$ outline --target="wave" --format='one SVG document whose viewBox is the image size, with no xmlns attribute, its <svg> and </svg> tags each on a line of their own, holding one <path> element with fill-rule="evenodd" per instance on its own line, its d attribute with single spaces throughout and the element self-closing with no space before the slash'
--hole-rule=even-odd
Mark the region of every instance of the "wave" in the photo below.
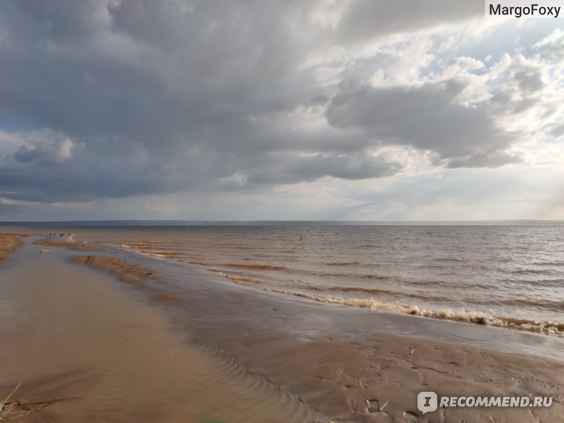
<svg viewBox="0 0 564 423">
<path fill-rule="evenodd" d="M 461 258 L 453 258 L 455 257 L 447 258 L 443 257 L 441 258 L 434 258 L 433 261 L 438 262 L 457 263 L 465 263 L 465 260 Z"/>
<path fill-rule="evenodd" d="M 228 274 L 221 270 L 208 268 L 207 271 L 217 275 L 221 277 L 229 279 L 234 282 L 241 285 L 251 285 L 252 282 L 255 287 L 259 288 L 260 283 L 257 281 L 240 275 Z"/>
<path fill-rule="evenodd" d="M 143 253 L 166 258 L 175 258 L 179 256 L 179 253 L 174 251 L 164 250 L 142 250 Z"/>
<path fill-rule="evenodd" d="M 324 263 L 325 265 L 330 266 L 349 266 L 360 265 L 361 263 L 357 261 L 352 261 L 350 262 L 330 262 Z"/>
<path fill-rule="evenodd" d="M 508 273 L 519 275 L 540 275 L 544 274 L 549 275 L 555 274 L 555 272 L 551 270 L 543 269 L 524 268 L 526 269 L 518 269 L 512 270 Z"/>
<path fill-rule="evenodd" d="M 158 243 L 162 243 L 162 241 L 158 240 L 145 240 L 147 241 L 131 242 L 127 242 L 120 244 L 124 246 L 137 247 L 141 247 L 145 245 L 152 245 Z"/>
<path fill-rule="evenodd" d="M 442 264 L 425 263 L 418 265 L 419 268 L 424 269 L 433 269 L 446 270 L 450 270 L 452 266 L 449 266 L 454 263 L 459 270 L 461 268 L 473 270 L 487 270 L 491 268 L 485 265 L 474 263 L 468 263 L 457 260 L 453 260 L 452 263 L 448 263 L 445 259 Z"/>
<path fill-rule="evenodd" d="M 308 299 L 329 304 L 336 304 L 364 308 L 379 311 L 386 311 L 442 320 L 446 320 L 483 325 L 521 330 L 552 336 L 564 337 L 564 323 L 545 321 L 539 321 L 509 317 L 489 315 L 483 312 L 454 310 L 450 308 L 426 308 L 411 304 L 388 302 L 380 301 L 373 298 L 357 298 L 334 296 L 301 291 L 287 290 L 263 286 L 258 281 L 242 277 L 226 274 L 220 271 L 209 269 L 214 273 L 227 278 L 240 285 L 252 286 L 259 289 Z M 335 288 L 317 288 L 318 291 Z M 340 291 L 343 287 L 335 287 Z M 350 291 L 359 289 L 354 287 Z M 305 289 L 312 289 L 311 286 Z"/>
<path fill-rule="evenodd" d="M 385 289 L 376 288 L 354 287 L 332 286 L 327 287 L 315 287 L 314 289 L 317 291 L 334 291 L 348 293 L 354 293 L 379 294 L 395 296 L 400 297 L 408 297 L 427 300 L 442 301 L 449 301 L 449 298 L 442 296 L 433 295 L 428 293 L 417 293 L 406 291 L 397 291 Z M 312 289 L 312 287 L 307 287 L 308 289 Z"/>
<path fill-rule="evenodd" d="M 320 277 L 333 278 L 357 279 L 380 280 L 398 280 L 399 278 L 393 275 L 388 275 L 369 273 L 355 273 L 351 272 L 345 273 L 330 272 L 319 270 L 292 268 L 283 268 L 293 273 L 302 274 Z"/>
<path fill-rule="evenodd" d="M 234 262 L 230 263 L 227 263 L 223 265 L 228 267 L 245 268 L 256 269 L 267 270 L 284 270 L 288 269 L 284 266 L 281 266 L 262 263 L 247 263 Z"/>
<path fill-rule="evenodd" d="M 549 321 L 538 321 L 508 317 L 496 316 L 488 315 L 482 312 L 466 311 L 459 311 L 448 308 L 434 309 L 420 307 L 416 305 L 412 305 L 400 303 L 388 303 L 379 301 L 372 298 L 354 298 L 338 297 L 323 295 L 319 295 L 303 292 L 296 292 L 277 290 L 273 291 L 287 294 L 309 299 L 320 302 L 326 303 L 339 304 L 377 310 L 387 311 L 418 316 L 422 317 L 478 324 L 483 325 L 524 330 L 541 334 L 564 337 L 564 323 L 553 322 Z"/>
<path fill-rule="evenodd" d="M 564 266 L 564 261 L 537 261 L 535 262 L 530 263 L 537 266 Z"/>
<path fill-rule="evenodd" d="M 510 279 L 504 278 L 506 279 L 500 279 L 499 282 L 516 285 L 533 285 L 537 286 L 558 287 L 564 285 L 564 279 L 544 279 L 528 280 Z"/>
<path fill-rule="evenodd" d="M 564 311 L 564 301 L 560 300 L 538 299 L 529 300 L 524 298 L 518 299 L 508 299 L 496 301 L 497 304 L 500 304 L 514 306 L 535 306 L 535 307 L 553 311 Z"/>
<path fill-rule="evenodd" d="M 564 323 L 545 321 L 538 321 L 511 317 L 495 316 L 476 311 L 468 311 L 454 310 L 450 308 L 426 308 L 411 304 L 388 302 L 380 301 L 373 298 L 357 298 L 333 296 L 301 291 L 294 291 L 262 286 L 255 280 L 226 274 L 220 271 L 209 269 L 213 273 L 227 278 L 240 285 L 252 286 L 258 289 L 304 298 L 315 301 L 330 304 L 337 304 L 362 308 L 378 311 L 386 311 L 442 320 L 468 323 L 528 331 L 546 335 L 564 337 Z M 340 291 L 343 287 L 337 287 Z"/>
</svg>

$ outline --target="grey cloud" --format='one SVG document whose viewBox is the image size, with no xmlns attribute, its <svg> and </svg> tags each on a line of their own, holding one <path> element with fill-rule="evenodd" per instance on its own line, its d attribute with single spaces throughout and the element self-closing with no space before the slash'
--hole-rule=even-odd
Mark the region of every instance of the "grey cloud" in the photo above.
<svg viewBox="0 0 564 423">
<path fill-rule="evenodd" d="M 312 97 L 305 102 L 304 103 L 305 106 L 308 107 L 325 106 L 330 100 L 329 96 L 324 94 L 317 94 Z"/>
<path fill-rule="evenodd" d="M 346 9 L 337 29 L 338 38 L 343 42 L 353 42 L 392 33 L 407 32 L 424 28 L 433 25 L 444 23 L 451 23 L 484 15 L 484 2 L 479 0 L 419 0 L 415 1 L 409 0 L 356 0 L 351 2 L 350 6 Z"/>
<path fill-rule="evenodd" d="M 14 157 L 17 162 L 27 163 L 32 162 L 42 164 L 59 164 L 71 159 L 75 145 L 68 137 L 51 142 L 36 142 L 22 145 L 14 154 Z"/>
<path fill-rule="evenodd" d="M 491 167 L 493 168 L 512 163 L 516 163 L 522 161 L 521 156 L 501 151 L 485 151 L 470 155 L 460 159 L 456 158 L 449 161 L 448 167 L 452 168 L 465 167 Z"/>
<path fill-rule="evenodd" d="M 516 115 L 539 105 L 541 99 L 546 106 L 548 102 L 540 95 L 543 89 L 547 86 L 548 82 L 543 80 L 543 68 L 542 64 L 529 61 L 521 55 L 517 55 L 512 61 L 511 65 L 507 67 L 497 84 L 493 84 L 493 94 L 490 100 L 490 110 L 495 113 L 508 114 Z"/>
<path fill-rule="evenodd" d="M 504 161 L 499 159 L 501 153 L 516 141 L 516 136 L 500 129 L 485 109 L 457 105 L 453 100 L 460 87 L 456 88 L 452 84 L 434 83 L 416 87 L 396 87 L 376 88 L 365 85 L 360 85 L 351 89 L 344 89 L 333 98 L 327 110 L 327 119 L 333 126 L 341 128 L 359 128 L 365 130 L 367 135 L 391 143 L 401 143 L 436 152 L 460 166 L 490 166 Z"/>
<path fill-rule="evenodd" d="M 260 165 L 251 170 L 247 176 L 248 182 L 257 184 L 274 183 L 291 183 L 312 181 L 327 176 L 338 178 L 353 180 L 373 178 L 392 175 L 403 167 L 402 163 L 379 155 L 372 155 L 368 152 L 362 151 L 352 154 L 327 154 L 299 155 L 288 153 L 280 153 L 267 155 L 260 161 Z"/>
<path fill-rule="evenodd" d="M 539 99 L 525 96 L 523 97 L 519 96 L 516 100 L 514 96 L 516 92 L 514 89 L 508 88 L 493 95 L 490 99 L 490 103 L 489 108 L 493 113 L 518 114 L 532 108 L 539 103 Z"/>
<path fill-rule="evenodd" d="M 550 134 L 555 137 L 559 137 L 563 135 L 564 135 L 564 124 L 562 124 L 554 127 L 550 130 Z"/>
<path fill-rule="evenodd" d="M 25 162 L 12 166 L 0 166 L 0 191 L 12 191 L 8 196 L 17 200 L 44 201 L 82 201 L 106 198 L 118 198 L 139 195 L 175 192 L 197 188 L 234 170 L 229 166 L 221 166 L 221 157 L 213 154 L 199 153 L 186 157 L 180 157 L 175 160 L 150 154 L 147 158 L 132 145 L 127 147 L 123 144 L 116 146 L 109 145 L 98 146 L 98 151 L 81 149 L 69 160 L 56 166 L 38 166 L 36 162 Z"/>
<path fill-rule="evenodd" d="M 518 83 L 520 88 L 524 91 L 529 92 L 534 92 L 539 90 L 543 88 L 544 84 L 541 77 L 541 72 L 537 69 L 530 69 L 528 70 L 523 70 L 516 72 L 515 77 Z"/>
<path fill-rule="evenodd" d="M 413 89 L 358 86 L 355 81 L 373 73 L 381 62 L 396 63 L 392 50 L 340 71 L 343 82 L 336 96 L 333 82 L 319 82 L 314 70 L 303 67 L 311 55 L 323 52 L 337 40 L 346 43 L 476 16 L 476 2 L 427 0 L 419 2 L 355 1 L 340 4 L 344 14 L 335 28 L 319 19 L 316 14 L 335 5 L 330 1 L 287 2 L 273 1 L 244 1 L 60 0 L 53 2 L 30 0 L 7 0 L 0 2 L 0 113 L 5 120 L 24 121 L 34 128 L 49 128 L 63 136 L 62 140 L 38 139 L 10 153 L 11 164 L 0 167 L 0 188 L 12 198 L 24 201 L 75 201 L 226 187 L 232 174 L 245 175 L 247 186 L 311 181 L 326 176 L 353 180 L 388 176 L 401 169 L 403 163 L 371 153 L 383 142 L 407 144 L 435 151 L 452 163 L 473 166 L 504 161 L 502 151 L 511 144 L 511 137 L 498 129 L 482 109 L 463 108 L 450 102 L 459 88 L 454 84 Z M 294 128 L 291 115 L 304 107 L 326 115 L 332 126 L 312 129 Z M 523 75 L 523 85 L 534 88 L 534 78 Z M 73 141 L 73 147 L 61 145 L 65 136 Z M 241 186 L 243 181 L 231 181 L 231 186 Z"/>
<path fill-rule="evenodd" d="M 197 127 L 229 121 L 252 113 L 292 109 L 309 81 L 306 74 L 303 78 L 292 69 L 301 58 L 307 43 L 300 49 L 300 40 L 293 36 L 284 13 L 286 6 L 276 2 L 235 3 L 185 2 L 190 7 L 182 14 L 172 6 L 182 2 L 88 2 L 62 1 L 54 8 L 26 0 L 2 3 L 2 26 L 9 34 L 11 47 L 2 49 L 3 79 L 0 89 L 6 109 L 14 114 L 24 115 L 56 130 L 69 131 L 82 136 L 103 136 L 122 135 L 151 146 L 158 137 L 161 143 L 179 143 L 178 138 Z M 93 5 L 105 10 L 106 17 L 102 12 L 90 15 Z M 89 24 L 66 25 L 67 21 L 80 22 L 89 18 Z"/>
<path fill-rule="evenodd" d="M 276 121 L 272 114 L 288 112 L 299 106 L 305 98 L 320 95 L 308 72 L 295 69 L 311 46 L 301 32 L 293 30 L 293 25 L 299 25 L 302 6 L 263 1 L 214 3 L 205 1 L 185 2 L 123 1 L 59 1 L 56 5 L 20 0 L 0 3 L 0 26 L 3 39 L 0 48 L 0 60 L 3 64 L 0 79 L 0 112 L 8 116 L 24 118 L 36 125 L 67 134 L 85 144 L 79 156 L 55 173 L 33 167 L 54 151 L 46 139 L 23 147 L 12 156 L 25 167 L 3 168 L 1 184 L 5 187 L 15 186 L 23 197 L 114 197 L 192 188 L 235 171 L 250 157 L 265 151 L 291 148 L 304 136 L 281 128 L 273 135 L 267 125 L 251 119 L 257 117 Z M 144 152 L 132 162 L 130 155 L 138 151 Z M 309 144 L 319 146 L 318 140 Z"/>
</svg>

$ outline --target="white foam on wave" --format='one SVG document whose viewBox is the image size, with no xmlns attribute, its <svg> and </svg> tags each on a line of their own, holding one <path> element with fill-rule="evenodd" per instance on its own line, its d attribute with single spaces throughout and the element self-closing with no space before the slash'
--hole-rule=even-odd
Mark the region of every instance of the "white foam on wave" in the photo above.
<svg viewBox="0 0 564 423">
<path fill-rule="evenodd" d="M 489 315 L 485 313 L 476 311 L 454 310 L 450 308 L 442 308 L 438 309 L 426 308 L 415 305 L 383 302 L 372 298 L 352 298 L 313 294 L 302 292 L 295 292 L 272 290 L 274 291 L 310 299 L 321 302 L 346 305 L 377 310 L 395 312 L 430 318 L 455 321 L 507 328 L 524 330 L 548 335 L 564 337 L 564 324 L 556 322 L 546 321 L 537 321 L 496 316 Z"/>
</svg>

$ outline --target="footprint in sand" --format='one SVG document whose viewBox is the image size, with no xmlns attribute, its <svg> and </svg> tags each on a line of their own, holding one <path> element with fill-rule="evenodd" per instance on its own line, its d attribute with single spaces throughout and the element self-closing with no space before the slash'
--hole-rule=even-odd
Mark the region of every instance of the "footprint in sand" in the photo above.
<svg viewBox="0 0 564 423">
<path fill-rule="evenodd" d="M 376 399 L 368 399 L 370 400 L 366 400 L 367 407 L 366 410 L 367 413 L 376 413 L 380 411 L 379 401 Z"/>
<path fill-rule="evenodd" d="M 367 407 L 365 411 L 371 415 L 370 422 L 377 423 L 391 423 L 392 421 L 390 415 L 386 412 L 381 410 L 379 402 L 377 399 L 371 399 L 365 400 Z"/>
<path fill-rule="evenodd" d="M 409 411 L 405 411 L 403 415 L 404 415 L 405 421 L 407 423 L 418 423 L 419 420 L 417 415 L 413 412 Z"/>
</svg>

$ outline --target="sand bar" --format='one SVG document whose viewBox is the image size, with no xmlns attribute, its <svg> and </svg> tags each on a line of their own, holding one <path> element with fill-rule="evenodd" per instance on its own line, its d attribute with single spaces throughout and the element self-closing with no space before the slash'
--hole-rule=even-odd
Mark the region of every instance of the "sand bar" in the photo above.
<svg viewBox="0 0 564 423">
<path fill-rule="evenodd" d="M 27 235 L 13 234 L 0 234 L 0 261 L 4 260 L 10 254 L 22 246 L 22 240 Z"/>
</svg>

